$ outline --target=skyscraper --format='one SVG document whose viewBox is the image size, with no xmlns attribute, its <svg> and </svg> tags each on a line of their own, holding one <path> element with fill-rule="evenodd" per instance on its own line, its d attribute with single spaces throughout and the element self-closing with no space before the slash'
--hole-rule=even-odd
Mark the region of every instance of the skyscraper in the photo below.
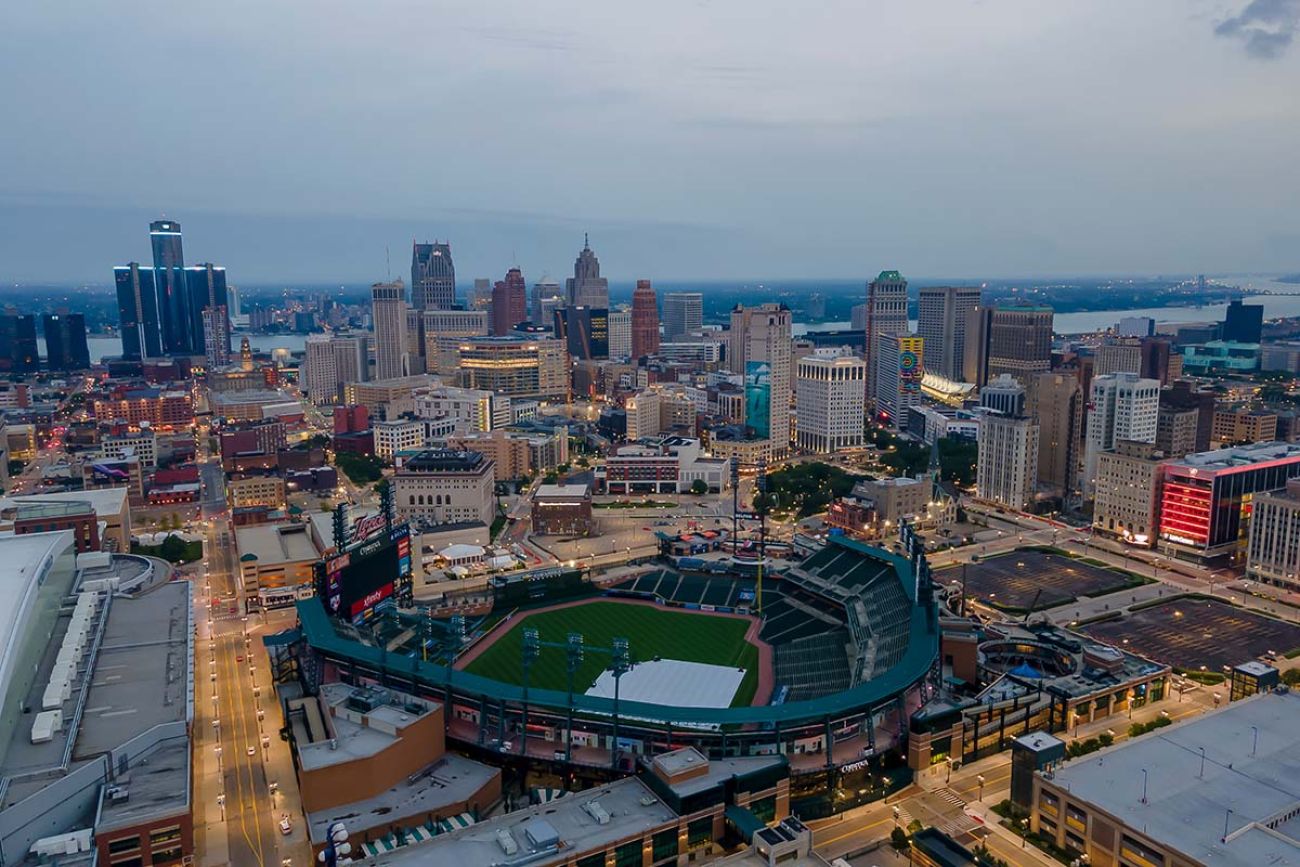
<svg viewBox="0 0 1300 867">
<path fill-rule="evenodd" d="M 189 347 L 188 351 L 196 354 L 201 351 L 206 352 L 204 310 L 210 307 L 228 307 L 228 294 L 225 268 L 209 263 L 183 268 L 186 288 L 186 313 L 189 332 L 187 339 Z M 224 354 L 229 355 L 230 348 L 227 343 Z"/>
<path fill-rule="evenodd" d="M 1117 440 L 1154 444 L 1157 435 L 1160 394 L 1159 380 L 1141 378 L 1137 373 L 1115 373 L 1093 377 L 1091 384 L 1091 395 L 1087 412 L 1083 486 L 1085 496 L 1092 496 L 1096 477 L 1099 453 L 1113 449 Z"/>
<path fill-rule="evenodd" d="M 963 379 L 980 387 L 993 378 L 1005 373 L 1013 376 L 1026 388 L 1029 411 L 1032 416 L 1036 400 L 1037 374 L 1049 371 L 1051 366 L 1053 310 L 1049 307 L 1013 306 L 1009 307 L 977 307 L 968 312 L 964 342 Z"/>
<path fill-rule="evenodd" d="M 588 238 L 584 235 L 584 247 L 575 261 L 574 276 L 566 281 L 568 303 L 572 306 L 584 306 L 608 309 L 609 305 L 608 282 L 605 278 L 601 277 L 599 260 L 590 248 Z"/>
<path fill-rule="evenodd" d="M 670 292 L 665 294 L 663 301 L 663 342 L 673 342 L 702 328 L 702 293 L 694 292 Z"/>
<path fill-rule="evenodd" d="M 544 305 L 553 309 L 558 306 L 562 306 L 564 299 L 563 291 L 558 283 L 548 277 L 544 277 L 533 285 L 531 292 L 529 315 L 531 321 L 538 324 L 545 324 L 551 320 L 544 309 Z"/>
<path fill-rule="evenodd" d="M 566 306 L 553 311 L 554 331 L 556 338 L 564 340 L 569 354 L 574 360 L 588 360 L 609 358 L 609 312 L 603 309 Z"/>
<path fill-rule="evenodd" d="M 632 314 L 627 309 L 609 312 L 609 354 L 611 358 L 627 358 L 632 356 L 632 343 L 631 330 Z"/>
<path fill-rule="evenodd" d="M 0 316 L 0 371 L 13 372 L 35 372 L 40 368 L 36 331 L 36 320 L 33 315 L 8 313 Z"/>
<path fill-rule="evenodd" d="M 827 453 L 846 448 L 862 447 L 864 440 L 865 361 L 850 354 L 837 355 L 834 350 L 824 350 L 819 354 L 798 359 L 796 366 L 795 389 L 797 424 L 796 439 L 799 449 L 818 453 Z"/>
<path fill-rule="evenodd" d="M 977 498 L 1019 510 L 1025 508 L 1032 502 L 1038 461 L 1039 427 L 1032 419 L 991 413 L 981 421 L 979 434 L 976 491 Z"/>
<path fill-rule="evenodd" d="M 1083 410 L 1083 399 L 1079 380 L 1074 371 L 1062 373 L 1051 372 L 1039 374 L 1037 388 L 1037 414 L 1040 430 L 1038 468 L 1037 475 L 1039 484 L 1052 489 L 1055 494 L 1065 496 L 1077 485 L 1077 470 Z"/>
<path fill-rule="evenodd" d="M 496 336 L 509 335 L 517 324 L 528 320 L 526 286 L 521 270 L 515 266 L 506 273 L 504 280 L 496 282 L 492 290 L 491 299 L 492 334 Z"/>
<path fill-rule="evenodd" d="M 165 353 L 188 353 L 194 351 L 187 288 L 185 282 L 181 227 L 176 221 L 160 220 L 150 223 L 150 234 L 163 347 Z"/>
<path fill-rule="evenodd" d="M 90 362 L 84 315 L 77 313 L 72 314 L 42 314 L 42 324 L 46 345 L 47 367 L 50 370 L 83 370 L 90 367 Z"/>
<path fill-rule="evenodd" d="M 406 344 L 407 323 L 405 293 L 405 285 L 399 279 L 390 283 L 377 283 L 372 286 L 372 320 L 375 334 L 376 378 L 381 380 L 406 376 L 409 372 L 409 362 Z"/>
<path fill-rule="evenodd" d="M 980 304 L 981 289 L 977 287 L 922 287 L 918 294 L 918 335 L 925 340 L 927 370 L 954 381 L 962 381 L 967 315 Z"/>
<path fill-rule="evenodd" d="M 368 339 L 367 335 L 349 334 L 314 334 L 307 337 L 302 372 L 302 383 L 309 399 L 316 404 L 333 403 L 341 399 L 346 384 L 366 380 Z"/>
<path fill-rule="evenodd" d="M 637 358 L 655 354 L 659 348 L 659 323 L 656 294 L 649 280 L 638 280 L 633 295 L 631 317 L 631 343 L 632 357 Z"/>
<path fill-rule="evenodd" d="M 223 367 L 231 363 L 230 331 L 230 319 L 227 307 L 222 305 L 204 307 L 201 316 L 204 328 L 204 342 L 205 358 L 210 369 Z"/>
<path fill-rule="evenodd" d="M 456 304 L 455 270 L 449 243 L 436 241 L 432 243 L 414 243 L 411 270 L 411 307 L 420 311 L 432 309 L 453 309 Z"/>
<path fill-rule="evenodd" d="M 1229 304 L 1226 311 L 1221 334 L 1223 340 L 1244 343 L 1259 343 L 1262 339 L 1263 305 L 1243 304 L 1240 299 L 1234 299 Z"/>
<path fill-rule="evenodd" d="M 907 282 L 898 271 L 881 271 L 875 280 L 870 281 L 867 286 L 864 360 L 867 366 L 867 385 L 866 392 L 869 402 L 874 400 L 877 390 L 878 368 L 876 360 L 881 335 L 898 335 L 908 333 L 907 308 Z"/>
<path fill-rule="evenodd" d="M 1026 413 L 1026 389 L 1014 378 L 1008 375 L 1000 375 L 989 382 L 980 392 L 980 406 L 1008 417 L 1023 417 Z"/>
<path fill-rule="evenodd" d="M 769 457 L 780 458 L 788 454 L 790 442 L 791 365 L 792 347 L 791 341 L 792 321 L 791 313 L 783 304 L 766 303 L 748 308 L 739 305 L 731 311 L 727 353 L 729 368 L 744 377 L 746 397 L 745 402 L 745 422 L 759 438 L 770 440 Z"/>
<path fill-rule="evenodd" d="M 143 268 L 135 261 L 127 265 L 114 268 L 120 328 L 124 356 L 131 359 L 154 358 L 162 357 L 163 349 L 154 271 L 150 268 Z"/>
<path fill-rule="evenodd" d="M 908 419 L 908 409 L 922 403 L 921 383 L 924 373 L 924 339 L 905 333 L 878 334 L 877 343 L 872 356 L 877 364 L 875 392 L 873 396 L 876 413 L 885 416 L 896 428 L 905 429 Z"/>
</svg>

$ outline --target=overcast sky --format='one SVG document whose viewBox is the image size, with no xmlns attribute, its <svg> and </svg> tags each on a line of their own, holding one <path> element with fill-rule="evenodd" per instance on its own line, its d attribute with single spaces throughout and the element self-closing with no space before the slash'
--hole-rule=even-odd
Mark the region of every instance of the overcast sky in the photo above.
<svg viewBox="0 0 1300 867">
<path fill-rule="evenodd" d="M 437 0 L 251 0 L 162 4 L 124 0 L 5 0 L 0 15 L 0 281 L 107 280 L 115 262 L 148 258 L 147 220 L 163 212 L 184 225 L 187 260 L 224 262 L 237 282 L 370 280 L 384 277 L 386 247 L 397 275 L 408 271 L 411 238 L 449 237 L 463 282 L 521 264 L 528 279 L 567 272 L 587 230 L 610 278 L 864 277 L 886 267 L 931 276 L 1300 270 L 1300 46 L 1293 45 L 1300 0 L 1007 0 L 926 2 L 717 0 L 528 0 L 445 3 Z"/>
</svg>

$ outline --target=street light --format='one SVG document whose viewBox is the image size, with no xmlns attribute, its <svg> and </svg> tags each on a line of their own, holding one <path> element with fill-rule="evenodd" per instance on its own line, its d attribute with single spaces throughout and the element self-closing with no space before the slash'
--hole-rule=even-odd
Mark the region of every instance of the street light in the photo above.
<svg viewBox="0 0 1300 867">
<path fill-rule="evenodd" d="M 982 796 L 985 779 L 984 775 L 977 775 L 978 790 L 978 794 L 977 801 L 982 802 Z"/>
</svg>

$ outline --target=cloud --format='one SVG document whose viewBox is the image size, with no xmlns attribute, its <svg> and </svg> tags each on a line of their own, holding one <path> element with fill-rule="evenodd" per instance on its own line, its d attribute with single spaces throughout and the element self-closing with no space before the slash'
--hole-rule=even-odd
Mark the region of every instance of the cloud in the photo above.
<svg viewBox="0 0 1300 867">
<path fill-rule="evenodd" d="M 1281 56 L 1291 44 L 1300 26 L 1300 0 L 1251 0 L 1239 13 L 1224 20 L 1215 27 L 1216 36 L 1241 40 L 1249 56 L 1261 59 L 1273 59 Z"/>
</svg>

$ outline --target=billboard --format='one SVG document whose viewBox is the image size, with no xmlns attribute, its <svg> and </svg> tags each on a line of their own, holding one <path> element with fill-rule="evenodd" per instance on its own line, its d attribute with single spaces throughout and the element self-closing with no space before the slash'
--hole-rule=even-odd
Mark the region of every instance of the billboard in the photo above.
<svg viewBox="0 0 1300 867">
<path fill-rule="evenodd" d="M 903 394 L 919 395 L 924 375 L 923 354 L 923 338 L 917 337 L 900 337 L 898 341 L 899 391 Z"/>
<path fill-rule="evenodd" d="M 771 367 L 766 361 L 746 361 L 744 377 L 745 387 L 745 424 L 753 429 L 757 438 L 769 438 L 771 434 Z"/>
<path fill-rule="evenodd" d="M 400 579 L 411 574 L 412 568 L 410 529 L 405 524 L 394 527 L 392 533 L 375 537 L 317 564 L 317 592 L 330 614 L 359 624 L 368 620 L 379 606 L 394 597 Z"/>
</svg>

